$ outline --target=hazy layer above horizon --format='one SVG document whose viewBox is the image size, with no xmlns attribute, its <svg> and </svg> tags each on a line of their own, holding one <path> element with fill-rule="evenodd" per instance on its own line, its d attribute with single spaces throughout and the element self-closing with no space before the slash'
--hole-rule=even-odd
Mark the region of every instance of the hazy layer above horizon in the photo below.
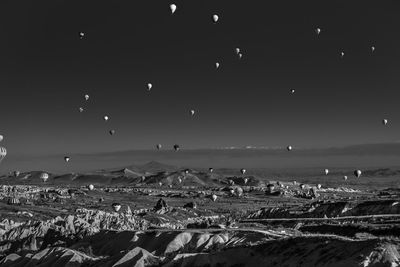
<svg viewBox="0 0 400 267">
<path fill-rule="evenodd" d="M 43 170 L 60 173 L 92 171 L 101 169 L 123 167 L 135 164 L 141 164 L 151 161 L 156 161 L 181 167 L 206 168 L 210 167 L 217 168 L 248 168 L 283 169 L 326 168 L 379 168 L 400 166 L 400 144 L 373 144 L 369 145 L 360 145 L 337 148 L 315 149 L 300 149 L 289 152 L 284 149 L 219 149 L 183 150 L 176 152 L 169 150 L 161 150 L 125 151 L 89 154 L 80 154 L 70 155 L 71 161 L 67 163 L 63 161 L 63 155 L 33 156 L 23 155 L 11 155 L 0 165 L 0 173 L 4 174 L 9 171 L 18 170 L 22 171 Z"/>
</svg>

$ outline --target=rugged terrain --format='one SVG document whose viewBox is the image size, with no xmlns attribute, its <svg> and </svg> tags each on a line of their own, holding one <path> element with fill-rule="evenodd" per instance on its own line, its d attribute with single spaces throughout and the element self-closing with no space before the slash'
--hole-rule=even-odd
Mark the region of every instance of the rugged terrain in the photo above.
<svg viewBox="0 0 400 267">
<path fill-rule="evenodd" d="M 400 191 L 396 188 L 384 188 L 384 182 L 380 181 L 378 187 L 370 186 L 366 190 L 365 181 L 397 175 L 399 171 L 386 169 L 365 171 L 360 178 L 351 177 L 346 181 L 334 178 L 328 183 L 315 183 L 317 177 L 296 177 L 296 181 L 287 177 L 272 179 L 254 171 L 248 175 L 235 170 L 197 170 L 180 168 L 153 162 L 143 165 L 133 165 L 122 168 L 102 170 L 89 173 L 49 174 L 48 179 L 42 180 L 44 171 L 8 174 L 0 178 L 3 185 L 0 189 L 0 240 L 1 266 L 242 266 L 398 266 L 400 262 Z M 393 185 L 393 179 L 386 184 Z"/>
</svg>

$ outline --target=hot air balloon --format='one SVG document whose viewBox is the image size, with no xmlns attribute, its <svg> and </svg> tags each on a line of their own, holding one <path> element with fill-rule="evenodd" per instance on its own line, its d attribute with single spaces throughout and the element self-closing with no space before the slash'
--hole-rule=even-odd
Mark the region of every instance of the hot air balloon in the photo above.
<svg viewBox="0 0 400 267">
<path fill-rule="evenodd" d="M 88 186 L 88 190 L 93 191 L 94 189 L 94 185 L 93 184 L 89 184 Z"/>
<path fill-rule="evenodd" d="M 49 176 L 49 174 L 44 172 L 40 174 L 40 179 L 44 182 L 46 182 L 48 180 Z"/>
<path fill-rule="evenodd" d="M 347 181 L 348 177 L 345 175 L 344 177 L 343 175 L 343 180 Z"/>
<path fill-rule="evenodd" d="M 171 14 L 174 14 L 177 8 L 178 7 L 174 4 L 170 4 L 170 8 Z"/>
<path fill-rule="evenodd" d="M 190 110 L 191 117 L 192 116 L 194 116 L 195 112 L 196 111 L 192 109 L 193 110 Z"/>
<path fill-rule="evenodd" d="M 178 178 L 178 182 L 181 183 L 182 183 L 182 179 L 180 178 Z"/>
<path fill-rule="evenodd" d="M 382 122 L 385 126 L 386 125 L 388 124 L 388 120 L 387 119 L 383 119 Z"/>
<path fill-rule="evenodd" d="M 237 54 L 241 53 L 240 52 L 240 48 L 235 48 L 236 55 Z"/>
<path fill-rule="evenodd" d="M 216 23 L 218 22 L 219 18 L 219 16 L 215 14 L 212 16 L 212 19 L 215 24 Z"/>
<path fill-rule="evenodd" d="M 175 151 L 179 151 L 180 150 L 180 146 L 177 144 L 176 143 L 173 147 Z"/>
<path fill-rule="evenodd" d="M 301 190 L 302 188 L 302 191 L 305 187 L 305 185 L 304 184 L 300 184 L 299 186 Z"/>
<path fill-rule="evenodd" d="M 361 176 L 362 172 L 361 170 L 355 170 L 354 173 L 354 175 L 358 178 Z"/>
<path fill-rule="evenodd" d="M 0 142 L 4 139 L 3 135 L 0 135 Z"/>
<path fill-rule="evenodd" d="M 14 170 L 14 177 L 18 177 L 20 175 L 20 171 L 16 170 L 15 172 Z"/>
<path fill-rule="evenodd" d="M 161 182 L 158 183 L 160 187 L 164 184 Z"/>
<path fill-rule="evenodd" d="M 244 184 L 247 184 L 248 183 L 248 179 L 247 176 L 244 180 Z"/>
<path fill-rule="evenodd" d="M 86 93 L 84 97 L 87 102 L 89 99 L 89 95 L 87 94 Z"/>
<path fill-rule="evenodd" d="M 316 28 L 315 31 L 318 36 L 321 32 L 321 29 L 320 28 Z"/>
<path fill-rule="evenodd" d="M 162 146 L 161 144 L 157 144 L 156 146 L 157 150 L 159 150 L 163 147 Z"/>
<path fill-rule="evenodd" d="M 375 50 L 375 46 L 371 46 L 371 52 L 374 52 Z"/>
<path fill-rule="evenodd" d="M 214 201 L 214 203 L 217 199 L 218 198 L 217 195 L 213 194 L 211 197 L 212 201 Z"/>
<path fill-rule="evenodd" d="M 66 156 L 67 157 L 64 157 L 65 162 L 69 162 L 70 161 L 70 157 Z"/>
<path fill-rule="evenodd" d="M 243 56 L 243 54 L 241 53 L 238 54 L 239 59 L 241 59 Z"/>
<path fill-rule="evenodd" d="M 214 169 L 213 168 L 209 168 L 209 172 L 212 173 L 213 173 Z"/>
<path fill-rule="evenodd" d="M 292 89 L 289 91 L 293 94 L 296 92 L 294 91 L 296 90 Z"/>
<path fill-rule="evenodd" d="M 321 189 L 322 187 L 321 183 L 320 185 L 319 183 L 317 186 L 317 189 Z"/>
<path fill-rule="evenodd" d="M 233 188 L 231 189 L 230 190 L 230 195 L 234 195 L 235 192 Z"/>
<path fill-rule="evenodd" d="M 7 153 L 7 151 L 4 147 L 0 147 L 0 162 L 6 157 Z"/>
<path fill-rule="evenodd" d="M 79 38 L 82 39 L 84 38 L 85 34 L 84 32 L 80 32 L 79 34 Z"/>
<path fill-rule="evenodd" d="M 242 188 L 238 186 L 238 187 L 235 188 L 235 192 L 238 197 L 241 197 L 242 196 L 244 191 L 243 190 Z"/>
<path fill-rule="evenodd" d="M 292 146 L 288 145 L 290 146 L 287 146 L 287 150 L 290 151 L 292 151 Z"/>
<path fill-rule="evenodd" d="M 242 168 L 240 171 L 243 176 L 246 172 L 246 169 Z"/>
<path fill-rule="evenodd" d="M 152 88 L 152 84 L 150 83 L 148 83 L 147 86 L 148 91 L 150 91 Z"/>
<path fill-rule="evenodd" d="M 328 175 L 329 171 L 330 170 L 326 169 L 324 171 L 325 175 Z"/>
<path fill-rule="evenodd" d="M 115 129 L 114 131 L 113 129 L 109 131 L 110 136 L 111 135 L 114 135 L 115 133 Z"/>
<path fill-rule="evenodd" d="M 113 202 L 112 207 L 116 213 L 117 212 L 120 210 L 121 206 L 122 205 L 118 203 L 114 203 Z"/>
<path fill-rule="evenodd" d="M 81 114 L 84 110 L 82 107 L 79 107 L 79 111 Z"/>
<path fill-rule="evenodd" d="M 297 185 L 297 181 L 293 181 L 293 185 Z"/>
<path fill-rule="evenodd" d="M 220 67 L 220 63 L 218 62 L 215 63 L 215 68 L 218 69 Z"/>
<path fill-rule="evenodd" d="M 343 51 L 340 53 L 341 58 L 343 58 L 345 54 Z"/>
<path fill-rule="evenodd" d="M 106 115 L 103 117 L 104 121 L 108 121 L 109 119 L 110 118 Z"/>
</svg>

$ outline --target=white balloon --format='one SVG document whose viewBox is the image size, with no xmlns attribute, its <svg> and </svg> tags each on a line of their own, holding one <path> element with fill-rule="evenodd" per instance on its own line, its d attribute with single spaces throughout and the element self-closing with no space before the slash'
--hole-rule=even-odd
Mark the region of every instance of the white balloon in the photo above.
<svg viewBox="0 0 400 267">
<path fill-rule="evenodd" d="M 7 152 L 6 148 L 2 147 L 0 147 L 0 162 L 6 157 L 7 153 Z"/>
<path fill-rule="evenodd" d="M 70 157 L 66 157 L 68 156 L 64 157 L 64 159 L 67 163 L 68 162 L 70 161 Z"/>
<path fill-rule="evenodd" d="M 292 151 L 292 146 L 289 145 L 287 148 L 288 151 Z"/>
<path fill-rule="evenodd" d="M 315 31 L 318 36 L 321 32 L 321 29 L 320 28 L 316 28 L 316 30 Z"/>
<path fill-rule="evenodd" d="M 358 178 L 361 176 L 362 172 L 361 170 L 355 170 L 354 173 L 354 175 Z"/>
<path fill-rule="evenodd" d="M 86 101 L 89 100 L 89 95 L 87 94 L 86 93 L 84 97 Z"/>
<path fill-rule="evenodd" d="M 383 119 L 382 122 L 385 126 L 386 125 L 388 124 L 388 120 L 387 119 Z"/>
<path fill-rule="evenodd" d="M 296 92 L 294 91 L 296 90 L 292 89 L 289 91 L 293 94 Z"/>
<path fill-rule="evenodd" d="M 106 115 L 103 117 L 104 121 L 108 121 L 109 119 L 110 118 Z"/>
<path fill-rule="evenodd" d="M 174 14 L 177 8 L 178 7 L 174 4 L 170 4 L 170 5 L 171 14 Z"/>
<path fill-rule="evenodd" d="M 195 110 L 190 110 L 191 117 L 192 116 L 194 116 L 195 112 Z"/>
<path fill-rule="evenodd" d="M 81 114 L 84 110 L 82 107 L 79 107 L 79 111 Z"/>
<path fill-rule="evenodd" d="M 347 175 L 343 176 L 343 180 L 345 180 L 345 181 L 349 178 L 346 176 Z"/>
<path fill-rule="evenodd" d="M 239 59 L 241 59 L 243 56 L 243 54 L 241 53 L 238 54 Z"/>
<path fill-rule="evenodd" d="M 43 182 L 46 182 L 48 179 L 49 178 L 49 174 L 47 173 L 41 173 L 40 178 Z"/>
<path fill-rule="evenodd" d="M 95 185 L 91 184 L 89 186 L 88 184 L 88 188 L 90 191 L 94 190 L 94 186 Z"/>
<path fill-rule="evenodd" d="M 79 35 L 80 39 L 83 39 L 85 35 L 85 33 L 84 32 L 80 32 Z"/>
<path fill-rule="evenodd" d="M 344 57 L 345 53 L 342 51 L 340 54 L 342 59 Z"/>
<path fill-rule="evenodd" d="M 328 176 L 329 171 L 330 170 L 326 169 L 324 171 L 326 176 L 327 174 Z"/>
<path fill-rule="evenodd" d="M 152 84 L 150 83 L 148 83 L 147 86 L 148 91 L 150 91 L 152 88 Z"/>
<path fill-rule="evenodd" d="M 214 22 L 214 23 L 218 22 L 219 18 L 219 16 L 215 14 L 212 16 L 212 18 Z"/>
<path fill-rule="evenodd" d="M 120 210 L 121 206 L 121 204 L 117 203 L 113 203 L 112 206 L 115 212 L 118 212 Z"/>
<path fill-rule="evenodd" d="M 217 199 L 218 198 L 217 195 L 213 194 L 211 197 L 213 202 L 214 200 L 214 203 Z"/>
<path fill-rule="evenodd" d="M 242 168 L 240 171 L 242 174 L 243 175 L 246 173 L 246 169 Z"/>
<path fill-rule="evenodd" d="M 371 51 L 374 52 L 375 50 L 375 46 L 371 46 Z"/>
<path fill-rule="evenodd" d="M 3 141 L 4 138 L 3 135 L 0 135 L 0 142 Z"/>
<path fill-rule="evenodd" d="M 220 63 L 218 62 L 217 63 L 216 61 L 215 66 L 217 70 L 220 66 Z"/>
</svg>

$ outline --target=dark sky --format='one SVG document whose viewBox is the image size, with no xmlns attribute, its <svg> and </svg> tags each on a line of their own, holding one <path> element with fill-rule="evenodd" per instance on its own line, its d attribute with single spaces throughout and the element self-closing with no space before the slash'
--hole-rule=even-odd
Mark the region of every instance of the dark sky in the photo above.
<svg viewBox="0 0 400 267">
<path fill-rule="evenodd" d="M 203 148 L 252 145 L 259 146 L 327 147 L 366 143 L 395 142 L 399 140 L 400 124 L 400 1 L 386 1 L 233 1 L 175 1 L 178 8 L 174 15 L 170 14 L 169 1 L 154 0 L 138 1 L 67 1 L 55 0 L 31 1 L 1 0 L 0 5 L 0 132 L 6 137 L 2 143 L 10 154 L 60 154 L 101 152 L 135 149 L 153 149 L 158 142 L 169 148 L 176 142 L 185 148 Z M 244 55 L 240 61 L 235 54 L 234 47 L 240 47 Z M 215 25 L 210 18 L 214 13 L 220 15 L 220 21 Z M 153 88 L 149 93 L 145 87 L 148 82 L 153 83 Z M 216 60 L 222 64 L 218 72 L 214 67 Z M 384 117 L 390 121 L 387 128 L 381 122 Z M 323 30 L 318 37 L 314 31 L 318 26 Z M 197 114 L 190 118 L 189 109 L 195 109 Z M 102 120 L 105 113 L 111 117 L 107 123 Z M 84 93 L 90 94 L 90 100 L 85 104 Z M 80 30 L 86 33 L 84 40 L 79 39 Z M 116 129 L 114 137 L 107 134 L 110 129 Z M 78 113 L 79 106 L 85 107 L 85 112 Z M 340 51 L 345 51 L 345 58 L 340 58 Z M 289 92 L 291 88 L 297 90 L 293 96 Z M 371 45 L 376 47 L 375 53 L 371 53 Z"/>
</svg>

